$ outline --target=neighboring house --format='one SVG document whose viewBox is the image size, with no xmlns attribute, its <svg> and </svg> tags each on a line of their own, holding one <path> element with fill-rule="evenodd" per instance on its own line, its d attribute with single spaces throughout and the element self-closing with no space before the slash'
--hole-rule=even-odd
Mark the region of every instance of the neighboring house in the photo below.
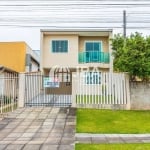
<svg viewBox="0 0 150 150">
<path fill-rule="evenodd" d="M 54 80 L 57 79 L 61 82 L 60 86 L 60 90 L 59 92 L 57 88 L 57 93 L 62 93 L 65 91 L 69 91 L 67 92 L 71 93 L 72 86 L 71 88 L 72 80 L 72 74 L 78 70 L 82 71 L 88 68 L 90 71 L 83 74 L 87 77 L 86 84 L 94 84 L 92 83 L 98 84 L 100 81 L 100 73 L 95 72 L 94 74 L 90 72 L 92 71 L 94 67 L 95 68 L 102 72 L 111 72 L 113 69 L 113 65 L 111 54 L 112 50 L 111 49 L 111 43 L 110 39 L 112 38 L 112 30 L 91 30 L 93 29 L 85 30 L 48 30 L 44 29 L 42 30 L 41 31 L 41 69 L 44 73 L 44 75 L 49 76 L 49 75 L 54 77 Z M 53 88 L 51 91 L 54 90 Z"/>
<path fill-rule="evenodd" d="M 32 50 L 25 42 L 0 42 L 0 64 L 6 67 L 16 71 L 17 72 L 29 72 L 38 71 L 39 69 L 39 56 L 35 53 Z"/>
</svg>

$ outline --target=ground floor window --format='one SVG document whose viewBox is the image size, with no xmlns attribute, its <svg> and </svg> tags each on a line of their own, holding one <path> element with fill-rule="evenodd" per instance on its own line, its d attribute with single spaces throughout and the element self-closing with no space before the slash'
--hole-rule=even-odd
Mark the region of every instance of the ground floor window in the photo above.
<svg viewBox="0 0 150 150">
<path fill-rule="evenodd" d="M 85 83 L 88 84 L 100 84 L 101 82 L 101 72 L 85 72 Z"/>
</svg>

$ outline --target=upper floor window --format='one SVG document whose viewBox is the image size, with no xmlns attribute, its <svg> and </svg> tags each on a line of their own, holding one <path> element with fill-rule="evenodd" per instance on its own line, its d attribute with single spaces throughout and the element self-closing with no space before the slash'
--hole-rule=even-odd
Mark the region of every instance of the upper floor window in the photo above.
<svg viewBox="0 0 150 150">
<path fill-rule="evenodd" d="M 102 51 L 102 42 L 100 41 L 86 41 L 85 44 L 85 49 L 87 52 L 96 51 Z"/>
<path fill-rule="evenodd" d="M 68 52 L 68 41 L 66 40 L 52 40 L 52 52 L 57 53 L 64 53 Z"/>
</svg>

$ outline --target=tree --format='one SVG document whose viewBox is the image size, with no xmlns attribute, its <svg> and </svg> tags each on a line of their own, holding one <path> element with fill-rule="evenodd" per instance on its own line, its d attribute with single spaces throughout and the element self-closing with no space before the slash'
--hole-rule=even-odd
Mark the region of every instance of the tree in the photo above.
<svg viewBox="0 0 150 150">
<path fill-rule="evenodd" d="M 143 80 L 148 80 L 150 76 L 150 37 L 143 37 L 142 34 L 136 32 L 135 34 L 131 34 L 129 37 L 125 38 L 121 35 L 119 34 L 115 35 L 113 39 L 112 40 L 112 46 L 114 58 L 114 67 L 115 71 L 117 71 L 128 72 L 131 78 L 131 80 L 134 80 L 136 76 Z"/>
</svg>

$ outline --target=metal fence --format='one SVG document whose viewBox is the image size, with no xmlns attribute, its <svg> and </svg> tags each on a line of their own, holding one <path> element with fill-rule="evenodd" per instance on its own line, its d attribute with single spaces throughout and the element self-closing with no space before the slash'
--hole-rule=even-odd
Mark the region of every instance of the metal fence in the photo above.
<svg viewBox="0 0 150 150">
<path fill-rule="evenodd" d="M 25 76 L 25 105 L 26 107 L 31 106 L 29 107 L 36 106 L 47 106 L 62 107 L 66 107 L 70 106 L 72 102 L 71 98 L 71 94 L 68 91 L 69 88 L 65 82 L 60 82 L 55 80 L 54 76 L 43 76 L 41 72 L 36 72 L 34 73 L 26 73 Z"/>
<path fill-rule="evenodd" d="M 8 112 L 12 111 L 17 108 L 18 100 L 18 76 L 17 74 L 5 73 L 0 75 L 0 114 L 3 115 L 7 114 Z"/>
<path fill-rule="evenodd" d="M 86 107 L 113 108 L 120 108 L 122 109 L 128 107 L 129 103 L 130 103 L 129 88 L 129 80 L 127 79 L 125 74 L 121 73 L 112 73 L 92 72 L 83 72 L 78 74 L 77 75 L 77 79 L 76 102 L 77 107 Z"/>
</svg>

